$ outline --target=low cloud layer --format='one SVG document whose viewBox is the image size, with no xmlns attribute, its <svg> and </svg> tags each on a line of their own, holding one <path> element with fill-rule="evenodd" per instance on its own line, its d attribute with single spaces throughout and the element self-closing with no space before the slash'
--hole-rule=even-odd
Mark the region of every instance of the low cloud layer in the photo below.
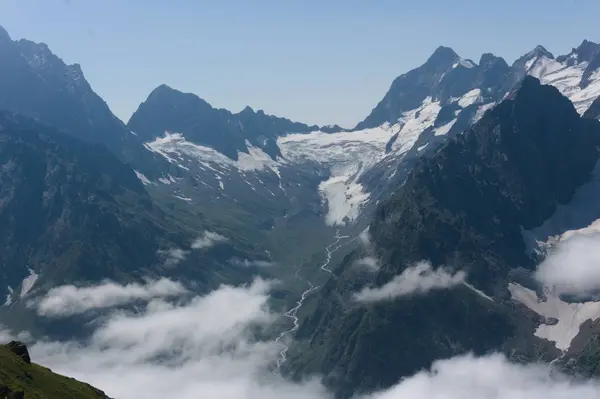
<svg viewBox="0 0 600 399">
<path fill-rule="evenodd" d="M 163 255 L 165 259 L 165 264 L 170 266 L 175 265 L 184 260 L 187 256 L 189 252 L 178 248 L 174 248 L 167 250 L 158 250 L 159 254 Z"/>
<path fill-rule="evenodd" d="M 210 399 L 334 399 L 316 378 L 296 384 L 273 374 L 270 369 L 278 358 L 281 345 L 272 341 L 258 341 L 252 333 L 258 329 L 269 327 L 279 317 L 267 307 L 271 283 L 258 279 L 253 284 L 239 287 L 224 286 L 204 296 L 189 297 L 171 302 L 164 297 L 151 299 L 137 312 L 114 311 L 86 342 L 38 342 L 30 347 L 33 360 L 56 371 L 90 383 L 104 390 L 110 397 L 156 399 L 168 397 L 183 399 L 205 398 Z M 600 387 L 596 381 L 575 382 L 551 370 L 548 365 L 515 365 L 500 355 L 478 357 L 466 355 L 435 362 L 431 369 L 406 378 L 390 389 L 359 397 L 355 399 L 517 399 L 563 399 L 567 398 L 590 399 L 600 397 Z"/>
<path fill-rule="evenodd" d="M 263 260 L 253 260 L 245 259 L 233 258 L 229 261 L 232 265 L 236 266 L 245 267 L 270 267 L 274 266 L 274 263 L 269 261 Z"/>
<path fill-rule="evenodd" d="M 214 246 L 220 243 L 226 242 L 228 239 L 224 236 L 214 232 L 206 231 L 192 243 L 191 247 L 194 249 L 206 249 Z"/>
<path fill-rule="evenodd" d="M 356 266 L 361 266 L 366 268 L 372 271 L 375 271 L 379 269 L 379 263 L 378 259 L 372 256 L 367 256 L 357 260 L 355 263 Z"/>
<path fill-rule="evenodd" d="M 469 399 L 473 398 L 482 399 L 565 399 L 570 398 L 587 399 L 598 398 L 600 394 L 600 384 L 596 381 L 576 382 L 561 374 L 552 371 L 548 365 L 520 365 L 509 362 L 503 355 L 496 354 L 478 358 L 471 355 L 461 356 L 446 360 L 442 360 L 435 362 L 429 371 L 423 371 L 406 379 L 394 387 L 384 392 L 371 395 L 368 399 Z"/>
<path fill-rule="evenodd" d="M 180 300 L 175 304 L 162 298 L 149 301 L 146 307 L 136 313 L 116 312 L 104 322 L 87 342 L 39 342 L 31 347 L 32 357 L 38 362 L 50 367 L 55 371 L 77 378 L 102 388 L 110 397 L 156 399 L 170 397 L 185 399 L 209 398 L 232 399 L 269 399 L 282 398 L 303 399 L 328 397 L 324 388 L 316 380 L 300 384 L 290 383 L 269 371 L 282 348 L 279 343 L 257 341 L 253 334 L 256 330 L 270 325 L 277 317 L 267 306 L 271 284 L 259 279 L 252 284 L 241 287 L 223 286 L 207 295 L 191 298 L 184 302 Z"/>
<path fill-rule="evenodd" d="M 35 306 L 39 315 L 50 317 L 63 317 L 83 313 L 92 309 L 107 308 L 127 304 L 137 300 L 149 300 L 153 298 L 169 297 L 183 294 L 187 291 L 180 283 L 163 278 L 155 281 L 149 281 L 145 284 L 134 283 L 125 285 L 121 285 L 111 282 L 89 287 L 77 287 L 73 285 L 62 286 L 51 289 L 45 297 L 37 303 L 33 302 L 30 306 Z"/>
<path fill-rule="evenodd" d="M 600 290 L 600 234 L 576 234 L 565 240 L 558 243 L 556 247 L 539 266 L 536 273 L 536 278 L 543 284 L 549 287 L 553 287 L 558 294 L 584 295 L 593 291 Z"/>
<path fill-rule="evenodd" d="M 380 301 L 393 300 L 400 297 L 426 293 L 432 290 L 439 289 L 449 288 L 464 282 L 466 275 L 463 271 L 459 271 L 453 274 L 452 271 L 442 267 L 434 270 L 429 262 L 419 262 L 414 266 L 406 269 L 399 275 L 394 277 L 392 280 L 380 287 L 366 287 L 362 290 L 354 295 L 354 299 L 359 302 L 375 302 Z"/>
<path fill-rule="evenodd" d="M 359 234 L 359 241 L 368 255 L 354 262 L 354 266 L 364 267 L 371 271 L 375 271 L 379 270 L 380 266 L 380 260 L 376 257 L 372 240 L 369 227 L 368 227 Z"/>
</svg>

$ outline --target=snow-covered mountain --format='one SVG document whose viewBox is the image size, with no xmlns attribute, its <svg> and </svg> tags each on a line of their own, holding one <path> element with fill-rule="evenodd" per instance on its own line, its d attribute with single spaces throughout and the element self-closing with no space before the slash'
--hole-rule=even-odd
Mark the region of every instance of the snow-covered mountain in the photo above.
<svg viewBox="0 0 600 399">
<path fill-rule="evenodd" d="M 216 110 L 198 97 L 170 89 L 151 111 L 147 104 L 155 102 L 158 92 L 168 91 L 162 86 L 155 90 L 128 123 L 132 131 L 145 135 L 149 132 L 152 139 L 146 143 L 146 148 L 163 156 L 176 166 L 176 171 L 152 181 L 140 176 L 146 184 L 169 186 L 175 197 L 191 203 L 226 198 L 239 204 L 262 207 L 274 204 L 281 216 L 286 216 L 291 193 L 309 190 L 313 200 L 320 197 L 323 207 L 320 212 L 329 226 L 343 226 L 358 219 L 363 211 L 372 207 L 395 191 L 421 156 L 430 154 L 451 136 L 458 134 L 482 117 L 485 112 L 506 97 L 524 76 L 530 75 L 555 86 L 574 103 L 579 113 L 583 114 L 600 94 L 600 45 L 586 40 L 567 55 L 555 57 L 541 45 L 516 60 L 511 67 L 501 58 L 489 53 L 483 54 L 478 63 L 461 57 L 448 47 L 439 47 L 423 65 L 396 78 L 382 100 L 364 120 L 351 130 L 344 130 L 338 126 L 317 128 L 266 115 L 248 108 L 236 115 L 224 110 Z M 184 176 L 190 177 L 197 188 L 192 191 L 180 182 Z M 185 117 L 180 116 L 184 107 Z"/>
</svg>

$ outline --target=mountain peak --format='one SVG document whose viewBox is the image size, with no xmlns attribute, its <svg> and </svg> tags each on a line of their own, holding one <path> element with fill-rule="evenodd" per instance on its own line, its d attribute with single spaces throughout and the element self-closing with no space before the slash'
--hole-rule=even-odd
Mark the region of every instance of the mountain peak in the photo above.
<svg viewBox="0 0 600 399">
<path fill-rule="evenodd" d="M 503 63 L 504 64 L 508 67 L 505 60 L 501 57 L 496 56 L 492 53 L 483 53 L 481 56 L 480 60 L 478 65 L 484 69 L 488 69 L 495 64 L 499 62 Z"/>
<path fill-rule="evenodd" d="M 542 57 L 542 56 L 550 59 L 554 59 L 554 55 L 541 45 L 537 45 L 534 49 L 527 53 L 525 57 L 528 59 Z"/>
<path fill-rule="evenodd" d="M 251 113 L 255 113 L 255 112 L 252 107 L 251 108 L 248 104 L 240 113 L 240 114 Z"/>
<path fill-rule="evenodd" d="M 185 102 L 194 104 L 201 103 L 203 108 L 207 108 L 214 109 L 211 105 L 203 99 L 195 94 L 183 92 L 173 88 L 165 84 L 161 84 L 152 91 L 145 102 L 164 102 L 173 104 Z"/>
<path fill-rule="evenodd" d="M 577 54 L 578 62 L 587 61 L 591 61 L 594 57 L 600 53 L 600 44 L 590 41 L 587 40 L 587 39 L 582 42 L 580 46 L 573 50 Z"/>
<path fill-rule="evenodd" d="M 443 46 L 439 46 L 433 53 L 429 58 L 425 64 L 452 64 L 461 58 L 458 55 L 452 48 Z"/>
<path fill-rule="evenodd" d="M 154 94 L 175 93 L 179 92 L 178 90 L 174 89 L 169 86 L 165 84 L 162 84 L 158 86 L 150 93 L 149 97 L 150 96 Z"/>
</svg>

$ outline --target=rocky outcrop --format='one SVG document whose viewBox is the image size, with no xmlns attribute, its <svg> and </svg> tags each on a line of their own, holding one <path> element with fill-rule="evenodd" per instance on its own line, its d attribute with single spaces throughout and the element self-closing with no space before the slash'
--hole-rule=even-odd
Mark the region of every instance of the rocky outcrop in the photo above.
<svg viewBox="0 0 600 399">
<path fill-rule="evenodd" d="M 26 346 L 23 342 L 19 341 L 11 341 L 11 342 L 7 344 L 8 349 L 15 354 L 20 357 L 23 361 L 27 363 L 31 363 L 31 359 L 28 350 Z"/>
</svg>

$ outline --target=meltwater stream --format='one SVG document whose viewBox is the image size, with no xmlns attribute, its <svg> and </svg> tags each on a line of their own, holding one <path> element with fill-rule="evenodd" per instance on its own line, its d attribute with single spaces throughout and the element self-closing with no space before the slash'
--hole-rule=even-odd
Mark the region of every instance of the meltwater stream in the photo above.
<svg viewBox="0 0 600 399">
<path fill-rule="evenodd" d="M 275 342 L 281 342 L 282 339 L 289 334 L 293 334 L 299 327 L 299 320 L 296 313 L 301 309 L 307 297 L 313 292 L 319 288 L 309 281 L 303 278 L 298 274 L 303 266 L 299 266 L 295 273 L 295 277 L 307 283 L 309 287 L 302 294 L 296 305 L 287 311 L 284 316 L 292 320 L 293 324 L 292 328 L 282 332 L 275 340 Z M 334 276 L 332 272 L 328 267 L 331 261 L 333 253 L 335 252 L 344 246 L 356 240 L 358 236 L 344 243 L 340 244 L 340 241 L 350 236 L 341 236 L 339 231 L 337 229 L 334 242 L 325 247 L 326 255 L 326 259 L 320 267 L 320 269 Z M 287 358 L 288 346 L 284 344 L 284 347 L 280 353 L 274 373 L 278 373 L 281 367 L 285 362 Z"/>
</svg>

